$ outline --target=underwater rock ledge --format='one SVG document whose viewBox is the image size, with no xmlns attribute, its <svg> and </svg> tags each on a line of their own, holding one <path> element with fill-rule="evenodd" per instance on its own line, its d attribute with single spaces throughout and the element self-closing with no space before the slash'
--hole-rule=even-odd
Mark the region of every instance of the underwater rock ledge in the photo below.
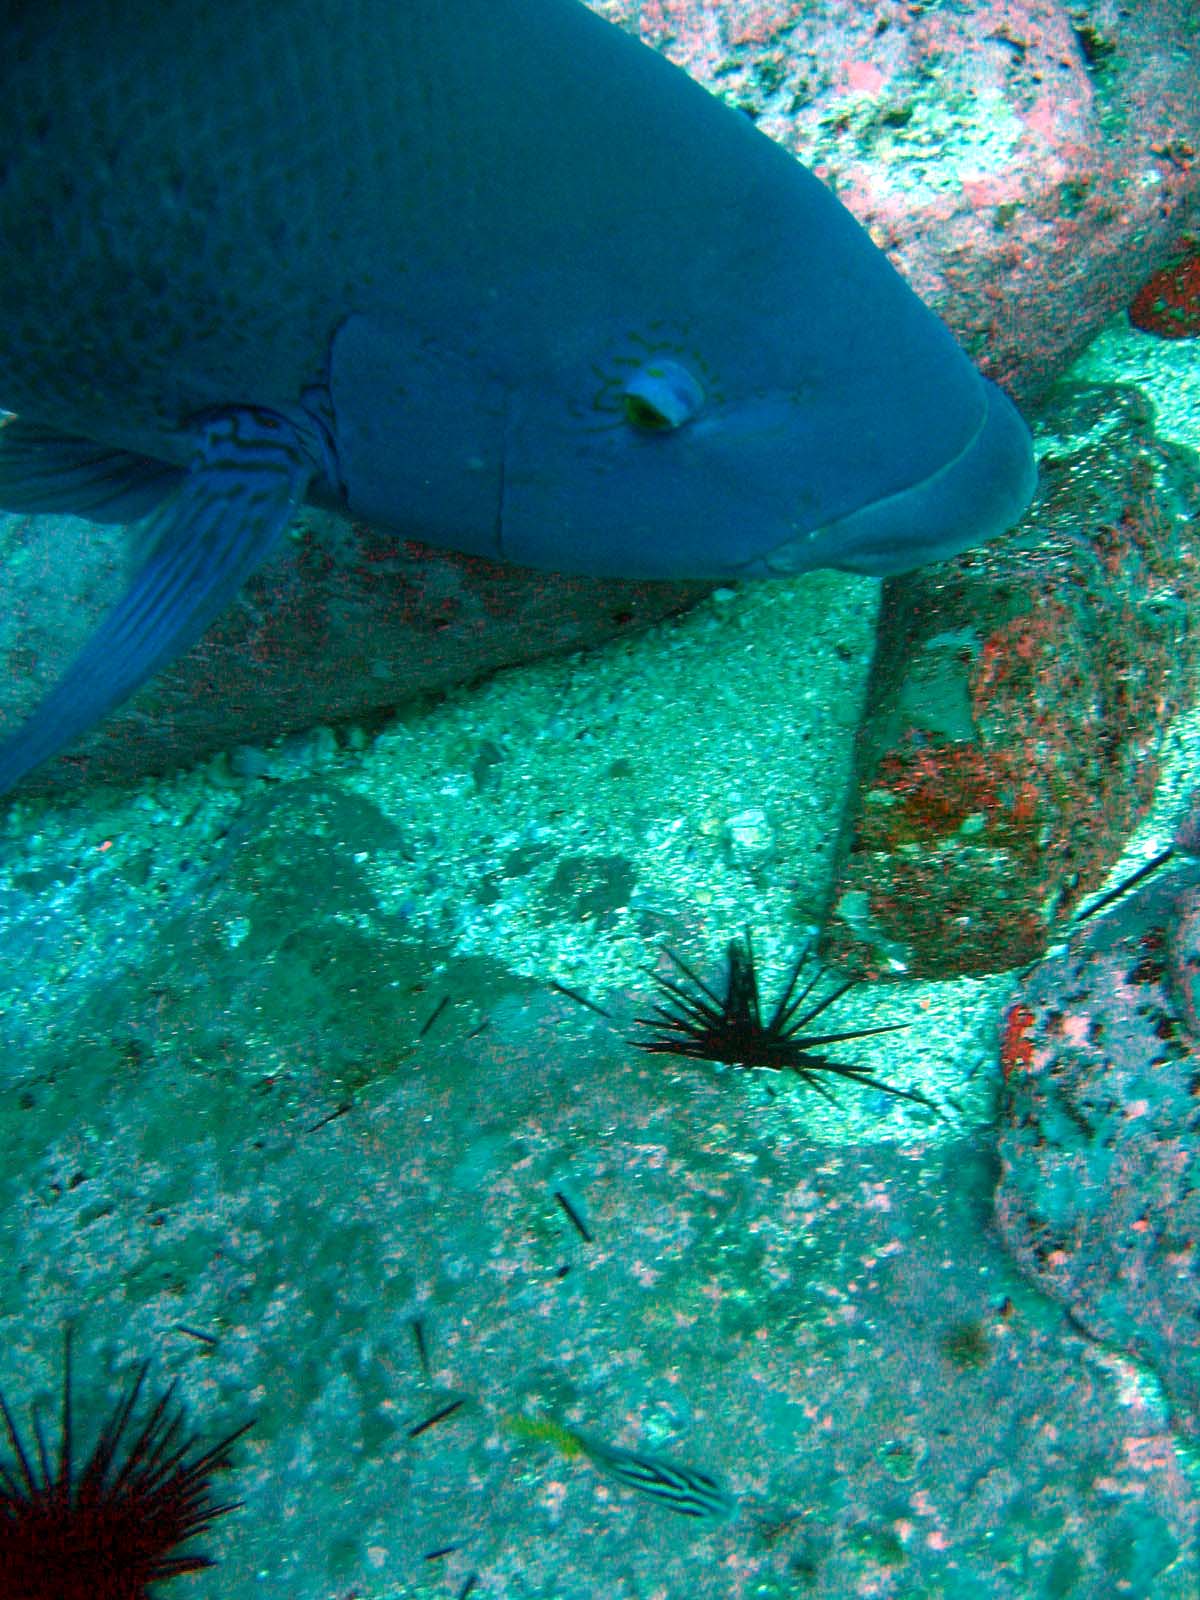
<svg viewBox="0 0 1200 1600">
<path fill-rule="evenodd" d="M 432 548 L 307 508 L 286 540 L 194 647 L 68 750 L 23 781 L 22 793 L 62 793 L 99 781 L 120 781 L 170 770 L 236 746 L 262 744 L 318 724 L 382 716 L 404 703 L 488 676 L 504 667 L 571 652 L 636 630 L 695 603 L 712 585 L 602 581 L 539 573 Z M 15 727 L 58 676 L 125 586 L 124 531 L 62 516 L 0 517 L 0 556 L 5 572 L 5 604 L 0 619 L 0 726 Z"/>
</svg>

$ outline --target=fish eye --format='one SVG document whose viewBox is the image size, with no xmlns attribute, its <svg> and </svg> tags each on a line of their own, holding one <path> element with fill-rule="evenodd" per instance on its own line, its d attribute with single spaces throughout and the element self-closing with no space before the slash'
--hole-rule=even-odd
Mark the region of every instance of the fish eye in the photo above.
<svg viewBox="0 0 1200 1600">
<path fill-rule="evenodd" d="M 672 360 L 654 359 L 642 365 L 623 386 L 622 401 L 624 415 L 629 423 L 643 431 L 668 431 L 679 427 L 698 413 L 704 404 L 704 394 L 698 382 L 686 368 Z"/>
</svg>

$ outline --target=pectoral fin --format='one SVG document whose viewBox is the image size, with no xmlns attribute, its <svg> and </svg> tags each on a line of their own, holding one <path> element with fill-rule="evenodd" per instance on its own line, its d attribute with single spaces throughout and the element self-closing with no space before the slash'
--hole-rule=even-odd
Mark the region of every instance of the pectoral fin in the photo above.
<svg viewBox="0 0 1200 1600">
<path fill-rule="evenodd" d="M 22 728 L 0 747 L 0 794 L 76 739 L 165 665 L 195 642 L 275 545 L 304 494 L 313 467 L 295 431 L 281 419 L 260 411 L 236 410 L 217 414 L 204 423 L 193 460 L 176 491 L 160 502 L 139 532 L 141 545 L 150 552 L 127 591 Z"/>
<path fill-rule="evenodd" d="M 126 523 L 144 518 L 183 482 L 186 470 L 15 418 L 0 426 L 0 508 L 15 513 L 72 513 L 100 523 Z"/>
</svg>

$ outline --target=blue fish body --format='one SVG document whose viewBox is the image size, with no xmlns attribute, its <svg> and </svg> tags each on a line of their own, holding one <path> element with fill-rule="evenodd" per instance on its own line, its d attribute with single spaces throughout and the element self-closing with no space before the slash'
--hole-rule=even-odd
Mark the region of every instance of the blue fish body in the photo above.
<svg viewBox="0 0 1200 1600">
<path fill-rule="evenodd" d="M 17 416 L 0 431 L 0 506 L 139 522 L 139 565 L 126 595 L 27 723 L 0 746 L 0 793 L 80 734 L 199 636 L 273 546 L 305 498 L 434 544 L 528 566 L 596 576 L 737 579 L 833 567 L 887 575 L 944 557 L 1005 530 L 1021 515 L 1035 485 L 1029 435 L 1009 400 L 983 377 L 835 198 L 791 157 L 664 60 L 572 0 L 248 0 L 232 33 L 223 9 L 186 0 L 0 0 L 5 50 L 0 60 L 0 404 Z"/>
</svg>

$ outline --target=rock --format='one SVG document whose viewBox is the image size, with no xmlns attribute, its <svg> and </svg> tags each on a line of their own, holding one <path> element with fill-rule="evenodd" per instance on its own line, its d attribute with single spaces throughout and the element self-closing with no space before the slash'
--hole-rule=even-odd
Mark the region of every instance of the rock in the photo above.
<svg viewBox="0 0 1200 1600">
<path fill-rule="evenodd" d="M 1081 6 L 1050 0 L 964 0 L 958 5 L 880 5 L 872 1 L 725 0 L 592 0 L 594 9 L 637 33 L 746 113 L 830 184 L 921 295 L 934 306 L 988 371 L 1025 404 L 1040 396 L 1112 314 L 1123 309 L 1200 213 L 1200 38 L 1193 0 L 1093 0 Z"/>
<path fill-rule="evenodd" d="M 1 1384 L 21 1409 L 54 1391 L 63 1320 L 80 1320 L 79 1370 L 96 1372 L 99 1347 L 117 1346 L 126 1371 L 146 1354 L 170 1362 L 192 1410 L 204 1395 L 257 1422 L 230 1488 L 248 1507 L 219 1571 L 221 1600 L 461 1594 L 548 1600 L 666 1595 L 694 1600 L 846 1600 L 852 1596 L 957 1600 L 1195 1600 L 1200 1503 L 1160 1400 L 1128 1360 L 1097 1348 L 1019 1274 L 988 1223 L 994 1164 L 985 1136 L 841 1144 L 805 1134 L 802 1085 L 767 1098 L 755 1076 L 680 1063 L 677 1072 L 628 1049 L 614 1027 L 494 962 L 415 942 L 381 906 L 354 845 L 385 849 L 397 826 L 363 798 L 318 785 L 267 788 L 238 818 L 205 894 L 129 931 L 146 956 L 93 975 L 82 1026 L 59 1005 L 45 1035 L 13 1061 L 0 1189 L 0 1301 L 7 1309 Z M 515 1446 L 504 1417 L 549 1414 L 600 1439 L 708 1472 L 741 1503 L 731 1523 L 690 1523 L 579 1460 Z M 454 1398 L 463 1409 L 414 1438 L 416 1426 Z"/>
<path fill-rule="evenodd" d="M 1117 1346 L 1151 1367 L 1173 1403 L 1176 1427 L 1194 1439 L 1200 1435 L 1200 1189 L 1195 1180 L 1195 1142 L 1200 1119 L 1200 1051 L 1192 987 L 1200 960 L 1200 860 L 1184 857 L 1079 930 L 1067 952 L 1041 964 L 1023 984 L 1006 1020 L 1001 1055 L 1004 1077 L 998 1149 L 1002 1168 L 994 1205 L 1001 1233 L 1017 1263 L 1043 1290 L 1068 1307 L 1077 1324 L 1095 1338 Z"/>
<path fill-rule="evenodd" d="M 1186 238 L 1181 243 L 1179 253 L 1144 284 L 1130 306 L 1130 321 L 1141 330 L 1174 339 L 1200 336 L 1200 239 Z"/>
<path fill-rule="evenodd" d="M 603 582 L 538 573 L 430 548 L 307 509 L 292 535 L 197 644 L 75 746 L 26 780 L 22 792 L 62 792 L 88 782 L 159 772 L 233 746 L 248 746 L 321 723 L 383 715 L 397 704 L 490 674 L 504 666 L 583 648 L 677 611 L 708 591 L 710 585 Z M 5 575 L 5 605 L 0 614 L 0 725 L 11 726 L 49 687 L 125 586 L 124 531 L 65 517 L 0 517 L 0 559 Z"/>
<path fill-rule="evenodd" d="M 1098 885 L 1152 795 L 1164 723 L 1189 688 L 1196 655 L 1200 466 L 1189 452 L 1155 439 L 1149 405 L 1131 388 L 1067 390 L 1045 417 L 1056 442 L 1043 458 L 1041 496 L 1014 538 L 886 584 L 867 708 L 859 739 L 858 778 L 823 953 L 835 964 L 876 974 L 939 977 L 1000 971 L 1038 958 L 1069 909 Z"/>
</svg>

